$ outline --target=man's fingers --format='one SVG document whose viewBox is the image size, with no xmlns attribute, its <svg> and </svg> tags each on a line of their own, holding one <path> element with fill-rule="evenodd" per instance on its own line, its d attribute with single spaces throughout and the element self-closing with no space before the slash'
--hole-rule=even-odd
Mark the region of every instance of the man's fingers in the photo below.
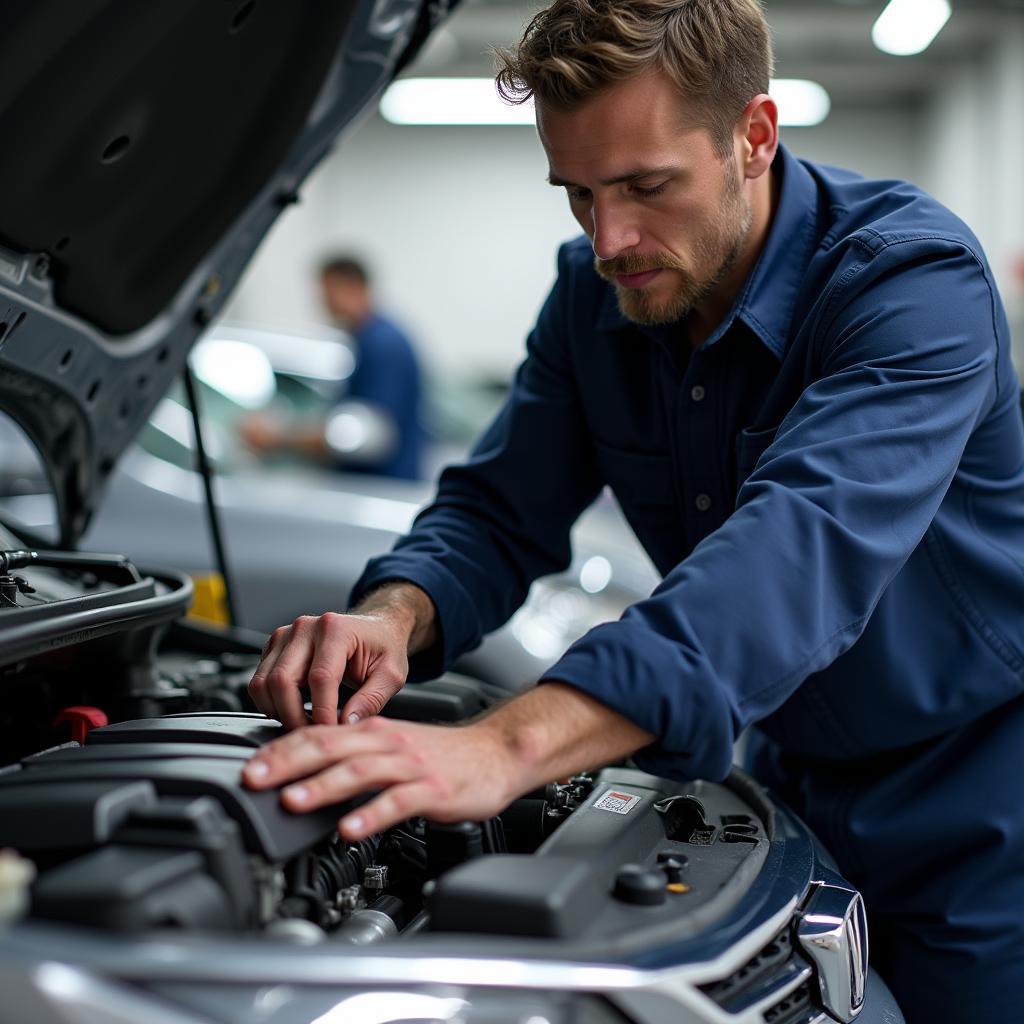
<svg viewBox="0 0 1024 1024">
<path fill-rule="evenodd" d="M 299 728 L 307 724 L 300 688 L 304 685 L 314 650 L 316 619 L 310 616 L 302 616 L 293 623 L 287 644 L 282 648 L 273 667 L 267 675 L 267 691 L 273 703 L 278 719 L 289 729 Z"/>
<path fill-rule="evenodd" d="M 255 686 L 253 682 L 250 682 L 248 690 L 250 696 L 258 711 L 270 718 L 276 718 L 276 710 L 270 697 L 264 685 L 260 687 Z"/>
<path fill-rule="evenodd" d="M 393 753 L 402 746 L 384 719 L 370 719 L 358 728 L 333 726 L 309 726 L 292 732 L 268 744 L 255 754 L 246 765 L 243 773 L 246 784 L 253 788 L 262 789 L 301 779 L 346 759 L 368 753 Z"/>
<path fill-rule="evenodd" d="M 290 627 L 279 627 L 272 632 L 265 646 L 259 663 L 248 685 L 248 692 L 259 711 L 270 717 L 276 717 L 276 709 L 267 689 L 267 679 L 290 636 Z"/>
<path fill-rule="evenodd" d="M 273 704 L 274 711 L 273 715 L 289 730 L 300 729 L 309 723 L 304 708 L 304 701 L 298 685 L 272 673 L 269 678 L 267 692 Z"/>
<path fill-rule="evenodd" d="M 432 812 L 438 812 L 436 788 L 429 781 L 418 780 L 392 786 L 375 798 L 344 817 L 339 824 L 341 835 L 350 842 L 358 841 L 398 824 L 413 816 L 424 815 L 429 817 Z"/>
<path fill-rule="evenodd" d="M 346 703 L 342 711 L 341 722 L 349 724 L 379 715 L 390 699 L 401 689 L 405 682 L 406 674 L 401 667 L 383 665 L 369 674 L 366 681 Z"/>
<path fill-rule="evenodd" d="M 390 629 L 373 619 L 326 613 L 318 617 L 301 616 L 290 626 L 276 630 L 270 639 L 249 685 L 250 696 L 261 712 L 278 719 L 289 729 L 294 730 L 307 724 L 300 692 L 307 684 L 311 695 L 314 724 L 331 725 L 338 723 L 339 687 L 344 683 L 357 689 L 344 706 L 342 721 L 354 722 L 377 715 L 405 682 L 408 666 L 403 644 Z"/>
<path fill-rule="evenodd" d="M 281 800 L 288 809 L 298 812 L 304 812 L 349 799 L 367 791 L 414 780 L 423 774 L 423 765 L 407 753 L 395 754 L 371 753 L 348 758 L 345 762 L 334 765 L 317 774 L 285 788 Z"/>
<path fill-rule="evenodd" d="M 344 617 L 336 613 L 326 613 L 319 618 L 315 633 L 315 649 L 309 665 L 307 679 L 310 691 L 314 724 L 337 725 L 338 694 L 340 682 L 344 674 L 350 652 L 351 638 L 344 628 Z"/>
</svg>

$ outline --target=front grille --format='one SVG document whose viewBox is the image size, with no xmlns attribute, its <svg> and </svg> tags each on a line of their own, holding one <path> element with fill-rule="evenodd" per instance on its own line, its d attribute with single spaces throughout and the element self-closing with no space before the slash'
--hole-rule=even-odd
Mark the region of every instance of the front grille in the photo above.
<svg viewBox="0 0 1024 1024">
<path fill-rule="evenodd" d="M 810 982 L 806 982 L 790 994 L 764 1012 L 764 1024 L 811 1024 L 816 1021 L 828 1019 L 821 1008 L 815 1005 Z"/>
<path fill-rule="evenodd" d="M 793 947 L 791 926 L 787 925 L 742 966 L 725 978 L 700 986 L 700 991 L 728 1013 L 740 1013 L 755 1005 L 761 1007 L 765 1024 L 809 1024 L 823 1018 L 823 1009 L 817 1001 L 811 966 Z"/>
<path fill-rule="evenodd" d="M 747 1004 L 747 996 L 787 965 L 795 957 L 788 925 L 747 962 L 726 978 L 700 987 L 702 992 L 728 1012 L 737 1012 Z"/>
</svg>

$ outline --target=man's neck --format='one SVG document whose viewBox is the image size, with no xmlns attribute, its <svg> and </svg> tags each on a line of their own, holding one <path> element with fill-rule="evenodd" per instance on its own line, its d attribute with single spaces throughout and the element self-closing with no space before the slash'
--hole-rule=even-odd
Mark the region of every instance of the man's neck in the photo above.
<svg viewBox="0 0 1024 1024">
<path fill-rule="evenodd" d="M 695 352 L 726 317 L 755 266 L 767 239 L 777 206 L 780 186 L 777 174 L 772 170 L 753 183 L 751 226 L 738 258 L 729 272 L 709 296 L 691 310 L 686 319 L 686 327 L 691 348 Z"/>
<path fill-rule="evenodd" d="M 352 335 L 358 335 L 369 323 L 373 317 L 373 310 L 369 308 L 359 316 L 350 318 L 346 323 L 339 318 L 338 324 L 345 330 Z"/>
</svg>

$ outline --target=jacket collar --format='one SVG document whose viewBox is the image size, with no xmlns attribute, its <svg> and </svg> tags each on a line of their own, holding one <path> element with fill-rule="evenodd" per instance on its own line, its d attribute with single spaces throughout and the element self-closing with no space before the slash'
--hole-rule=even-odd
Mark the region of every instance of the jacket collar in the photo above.
<svg viewBox="0 0 1024 1024">
<path fill-rule="evenodd" d="M 707 347 L 717 342 L 729 329 L 740 318 L 780 361 L 788 347 L 793 314 L 801 283 L 813 253 L 818 217 L 816 187 L 809 171 L 781 144 L 772 167 L 779 176 L 780 191 L 776 211 L 760 256 L 729 313 L 701 347 Z M 609 331 L 630 327 L 659 342 L 678 332 L 678 323 L 650 328 L 632 324 L 619 310 L 613 286 L 603 282 L 606 292 L 596 323 L 598 330 Z"/>
</svg>

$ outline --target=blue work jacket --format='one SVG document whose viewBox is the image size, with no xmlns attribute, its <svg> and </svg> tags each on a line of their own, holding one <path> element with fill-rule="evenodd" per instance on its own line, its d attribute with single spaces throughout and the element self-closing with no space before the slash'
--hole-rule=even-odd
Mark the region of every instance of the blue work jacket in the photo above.
<svg viewBox="0 0 1024 1024">
<path fill-rule="evenodd" d="M 754 722 L 788 752 L 815 759 L 862 759 L 948 733 L 1024 691 L 1024 438 L 1006 317 L 980 243 L 959 219 L 912 184 L 874 180 L 796 159 L 782 148 L 774 166 L 782 190 L 761 256 L 728 316 L 692 355 L 683 325 L 641 329 L 620 315 L 612 287 L 594 273 L 591 247 L 584 237 L 560 249 L 557 282 L 544 306 L 506 403 L 465 464 L 444 471 L 436 499 L 391 553 L 370 563 L 353 596 L 390 579 L 409 579 L 430 594 L 439 616 L 441 642 L 414 665 L 419 674 L 438 672 L 508 618 L 525 598 L 531 579 L 569 564 L 569 527 L 605 484 L 664 578 L 653 594 L 575 643 L 544 677 L 576 686 L 659 738 L 634 758 L 643 768 L 666 776 L 721 779 L 728 771 L 738 731 Z"/>
<path fill-rule="evenodd" d="M 393 321 L 375 312 L 354 334 L 356 365 L 344 388 L 340 397 L 363 400 L 377 407 L 391 418 L 397 432 L 397 443 L 394 452 L 381 462 L 363 465 L 341 463 L 341 467 L 349 472 L 360 472 L 409 479 L 419 479 L 423 437 L 419 414 L 421 393 L 421 373 L 413 347 L 406 335 Z"/>
</svg>

